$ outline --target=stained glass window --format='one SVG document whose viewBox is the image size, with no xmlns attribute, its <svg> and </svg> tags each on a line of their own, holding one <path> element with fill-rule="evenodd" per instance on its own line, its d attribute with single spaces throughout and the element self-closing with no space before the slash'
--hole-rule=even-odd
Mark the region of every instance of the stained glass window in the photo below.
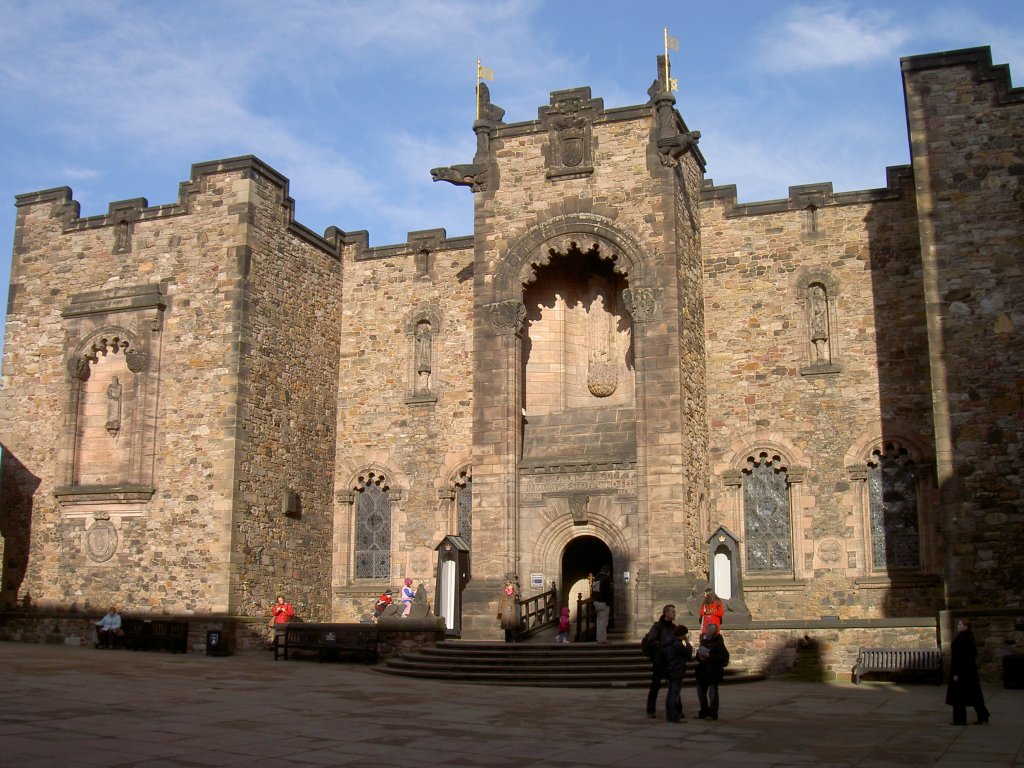
<svg viewBox="0 0 1024 768">
<path fill-rule="evenodd" d="M 785 468 L 781 467 L 778 457 L 769 458 L 766 453 L 761 453 L 757 460 L 751 459 L 743 473 L 746 567 L 747 571 L 757 573 L 792 571 L 792 541 L 788 482 Z"/>
<path fill-rule="evenodd" d="M 917 567 L 919 563 L 919 537 L 915 465 L 905 450 L 890 444 L 883 451 L 875 451 L 868 463 L 867 484 L 869 497 L 872 556 L 872 564 L 875 569 Z"/>
<path fill-rule="evenodd" d="M 383 477 L 370 472 L 366 478 L 360 478 L 360 485 L 357 489 L 355 504 L 356 511 L 355 572 L 356 578 L 385 579 L 390 577 L 391 531 L 391 507 L 388 488 Z"/>
<path fill-rule="evenodd" d="M 456 484 L 456 505 L 457 525 L 456 532 L 471 548 L 472 544 L 472 477 L 463 475 Z"/>
</svg>

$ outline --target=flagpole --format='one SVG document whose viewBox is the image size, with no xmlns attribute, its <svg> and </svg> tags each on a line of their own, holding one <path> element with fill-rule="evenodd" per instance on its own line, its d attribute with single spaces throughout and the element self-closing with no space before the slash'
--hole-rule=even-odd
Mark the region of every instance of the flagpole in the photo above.
<svg viewBox="0 0 1024 768">
<path fill-rule="evenodd" d="M 670 78 L 669 55 L 668 32 L 666 25 L 663 29 L 664 57 L 665 83 L 666 90 L 671 90 Z"/>
</svg>

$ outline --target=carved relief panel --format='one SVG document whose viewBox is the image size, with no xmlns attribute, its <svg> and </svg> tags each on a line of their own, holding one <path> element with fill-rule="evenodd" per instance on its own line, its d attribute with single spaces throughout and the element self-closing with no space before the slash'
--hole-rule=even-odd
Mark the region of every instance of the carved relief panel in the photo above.
<svg viewBox="0 0 1024 768">
<path fill-rule="evenodd" d="M 144 514 L 146 503 L 154 493 L 154 461 L 161 326 L 166 303 L 159 285 L 127 287 L 76 295 L 62 313 L 67 337 L 64 363 L 67 391 L 64 425 L 59 459 L 62 484 L 54 491 L 67 517 L 91 517 L 83 544 L 86 555 L 96 563 L 110 560 L 117 548 L 120 517 Z"/>
<path fill-rule="evenodd" d="M 551 93 L 551 106 L 540 109 L 541 122 L 548 132 L 547 161 L 547 178 L 554 179 L 560 177 L 590 174 L 594 171 L 594 141 L 592 129 L 593 121 L 603 108 L 601 99 L 592 99 L 589 87 Z"/>
</svg>

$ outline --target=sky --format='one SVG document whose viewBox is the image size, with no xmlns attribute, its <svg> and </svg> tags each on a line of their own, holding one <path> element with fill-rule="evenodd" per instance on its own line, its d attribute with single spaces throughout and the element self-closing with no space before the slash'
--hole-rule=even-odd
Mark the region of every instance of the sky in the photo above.
<svg viewBox="0 0 1024 768">
<path fill-rule="evenodd" d="M 732 0 L 728 3 L 633 0 L 277 0 L 0 0 L 0 307 L 6 307 L 17 194 L 69 185 L 84 217 L 105 214 L 110 202 L 145 197 L 151 206 L 174 203 L 193 163 L 252 154 L 288 178 L 298 221 L 320 234 L 331 225 L 345 231 L 368 230 L 371 246 L 405 242 L 408 231 L 444 227 L 449 236 L 472 235 L 472 194 L 468 188 L 432 182 L 429 168 L 470 162 L 476 146 L 472 131 L 476 59 L 494 71 L 491 101 L 505 109 L 505 123 L 534 120 L 552 91 L 589 85 L 607 108 L 645 103 L 663 45 L 663 27 L 681 43 L 671 55 L 673 74 L 678 80 L 677 107 L 691 130 L 699 130 L 709 178 L 720 184 L 736 184 L 740 202 L 786 198 L 788 186 L 831 181 L 836 192 L 883 187 L 886 167 L 909 163 L 899 57 L 970 47 L 991 46 L 994 64 L 1010 64 L 1014 85 L 1024 85 L 1024 0 L 804 0 Z"/>
</svg>

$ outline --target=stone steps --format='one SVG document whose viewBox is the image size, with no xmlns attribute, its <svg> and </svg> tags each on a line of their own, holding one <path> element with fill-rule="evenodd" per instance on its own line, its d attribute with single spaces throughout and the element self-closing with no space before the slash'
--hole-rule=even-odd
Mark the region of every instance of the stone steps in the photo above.
<svg viewBox="0 0 1024 768">
<path fill-rule="evenodd" d="M 641 651 L 638 642 L 612 642 L 602 645 L 592 643 L 539 645 L 473 641 L 443 641 L 391 659 L 374 667 L 376 671 L 395 675 L 482 684 L 573 687 L 586 688 L 613 687 L 647 687 L 650 681 L 651 664 Z M 726 669 L 726 683 L 745 682 L 764 679 L 764 675 L 733 669 Z M 687 677 L 692 686 L 692 670 Z"/>
</svg>

